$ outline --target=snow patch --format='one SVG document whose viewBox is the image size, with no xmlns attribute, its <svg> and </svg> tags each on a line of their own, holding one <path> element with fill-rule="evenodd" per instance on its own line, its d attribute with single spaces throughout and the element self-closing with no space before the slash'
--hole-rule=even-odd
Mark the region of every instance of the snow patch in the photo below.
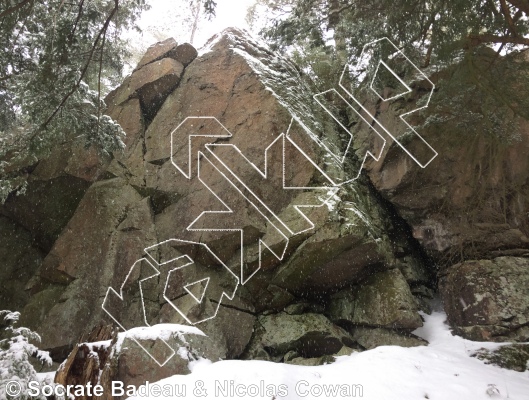
<svg viewBox="0 0 529 400">
<path fill-rule="evenodd" d="M 362 385 L 363 399 L 419 400 L 423 399 L 442 400 L 491 400 L 491 395 L 496 399 L 529 400 L 529 374 L 506 370 L 490 365 L 470 356 L 478 348 L 496 349 L 503 344 L 474 342 L 452 335 L 446 322 L 446 314 L 440 310 L 429 315 L 423 314 L 425 321 L 423 328 L 417 329 L 414 333 L 431 342 L 428 346 L 409 348 L 394 346 L 384 346 L 348 356 L 339 356 L 334 364 L 312 367 L 298 366 L 261 361 L 220 361 L 215 363 L 205 360 L 191 362 L 192 374 L 185 376 L 175 376 L 159 381 L 159 385 L 184 385 L 187 390 L 187 395 L 191 396 L 197 382 L 202 381 L 209 397 L 215 396 L 215 384 L 233 381 L 237 385 L 260 385 L 262 380 L 268 386 L 286 385 L 288 394 L 281 399 L 305 399 L 326 398 L 310 395 L 302 396 L 309 387 L 336 385 L 345 386 Z M 272 397 L 258 395 L 254 397 L 244 396 L 236 398 L 268 399 Z M 342 398 L 339 392 L 331 398 Z M 310 386 L 299 385 L 304 381 Z"/>
</svg>

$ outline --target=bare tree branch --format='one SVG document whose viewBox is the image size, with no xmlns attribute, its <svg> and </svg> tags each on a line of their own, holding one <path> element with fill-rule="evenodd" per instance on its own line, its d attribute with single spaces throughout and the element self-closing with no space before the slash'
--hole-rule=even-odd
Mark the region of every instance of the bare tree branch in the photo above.
<svg viewBox="0 0 529 400">
<path fill-rule="evenodd" d="M 514 37 L 518 36 L 517 33 L 516 29 L 509 7 L 506 2 L 506 0 L 500 0 L 500 4 L 501 6 L 502 12 L 504 15 L 508 26 L 511 33 Z"/>
</svg>

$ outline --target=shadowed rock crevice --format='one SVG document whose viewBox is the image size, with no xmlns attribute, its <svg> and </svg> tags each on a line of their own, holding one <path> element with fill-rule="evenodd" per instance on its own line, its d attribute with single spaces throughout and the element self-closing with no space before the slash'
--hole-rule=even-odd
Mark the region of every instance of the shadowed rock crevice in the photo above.
<svg viewBox="0 0 529 400">
<path fill-rule="evenodd" d="M 0 213 L 8 217 L 28 230 L 35 239 L 35 243 L 45 252 L 49 252 L 54 243 L 73 214 L 90 184 L 84 180 L 70 175 L 65 174 L 47 180 L 33 179 L 29 185 L 25 193 L 17 196 L 10 196 L 2 207 Z"/>
<path fill-rule="evenodd" d="M 139 98 L 146 128 L 154 118 L 168 95 L 173 92 L 180 82 L 184 73 L 184 69 L 197 57 L 197 51 L 189 44 L 176 45 L 178 44 L 171 38 L 163 42 L 158 43 L 148 48 L 146 53 L 140 61 L 137 67 L 121 86 L 111 92 L 105 99 L 106 104 L 111 108 L 118 106 L 130 99 Z"/>
</svg>

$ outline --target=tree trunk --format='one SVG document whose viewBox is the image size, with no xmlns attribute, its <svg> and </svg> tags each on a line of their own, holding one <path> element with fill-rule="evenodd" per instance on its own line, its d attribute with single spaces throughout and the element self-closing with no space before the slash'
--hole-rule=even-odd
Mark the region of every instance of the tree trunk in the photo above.
<svg viewBox="0 0 529 400">
<path fill-rule="evenodd" d="M 190 40 L 190 44 L 193 44 L 196 31 L 198 26 L 198 22 L 200 15 L 201 2 L 200 0 L 196 0 L 195 7 L 196 11 L 195 12 L 193 23 Z"/>
<path fill-rule="evenodd" d="M 347 58 L 347 53 L 345 36 L 341 24 L 341 4 L 340 0 L 329 0 L 328 23 L 328 29 L 334 29 L 334 37 L 336 52 L 338 59 L 340 63 L 345 65 Z"/>
</svg>

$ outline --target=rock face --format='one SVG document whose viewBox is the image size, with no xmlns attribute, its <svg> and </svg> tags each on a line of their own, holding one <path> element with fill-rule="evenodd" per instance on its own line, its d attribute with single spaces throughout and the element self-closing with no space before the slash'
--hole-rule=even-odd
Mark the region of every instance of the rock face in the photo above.
<svg viewBox="0 0 529 400">
<path fill-rule="evenodd" d="M 107 98 L 108 104 L 112 106 L 120 105 L 134 97 L 139 98 L 143 111 L 145 117 L 152 118 L 156 113 L 165 99 L 174 89 L 178 85 L 181 76 L 184 70 L 183 64 L 171 58 L 165 58 L 148 64 L 133 72 L 131 76 L 127 78 L 123 85 L 113 92 Z"/>
<path fill-rule="evenodd" d="M 3 261 L 4 265 L 0 272 L 0 304 L 7 309 L 15 309 L 28 302 L 29 295 L 25 290 L 25 283 L 29 281 L 38 268 L 42 261 L 43 257 L 42 251 L 35 245 L 33 239 L 29 233 L 23 228 L 4 216 L 0 216 L 0 242 L 2 245 L 0 248 L 0 256 Z"/>
<path fill-rule="evenodd" d="M 384 345 L 394 345 L 404 347 L 412 347 L 428 345 L 428 342 L 410 333 L 404 332 L 395 333 L 395 331 L 388 329 L 379 329 L 357 328 L 354 332 L 353 338 L 363 349 L 372 349 Z"/>
<path fill-rule="evenodd" d="M 452 266 L 441 278 L 440 289 L 445 301 L 445 307 L 451 324 L 457 333 L 474 340 L 483 341 L 518 341 L 525 342 L 529 340 L 529 259 L 513 257 L 501 257 L 491 260 L 469 261 Z"/>
<path fill-rule="evenodd" d="M 196 58 L 198 54 L 195 48 L 191 44 L 186 43 L 178 45 L 176 41 L 172 38 L 169 38 L 161 42 L 155 44 L 149 47 L 135 69 L 136 71 L 142 68 L 146 65 L 165 58 L 170 58 L 182 64 L 185 68 Z"/>
<path fill-rule="evenodd" d="M 433 259 L 445 267 L 462 260 L 492 258 L 504 255 L 523 256 L 529 253 L 529 219 L 526 214 L 529 204 L 529 162 L 526 155 L 529 150 L 529 125 L 522 112 L 514 115 L 502 109 L 489 112 L 484 103 L 491 100 L 490 95 L 485 95 L 486 101 L 477 101 L 481 94 L 468 81 L 469 65 L 463 63 L 454 71 L 449 84 L 441 75 L 433 76 L 440 88 L 433 102 L 416 117 L 417 131 L 439 154 L 426 168 L 421 168 L 389 137 L 390 147 L 379 162 L 372 162 L 367 165 L 368 174 L 378 191 L 392 204 L 411 227 L 414 236 Z M 387 127 L 400 140 L 406 143 L 405 127 L 398 116 L 404 112 L 413 110 L 425 89 L 419 81 L 407 102 L 397 101 L 380 110 Z M 510 60 L 504 60 L 494 67 L 493 74 L 506 74 L 506 85 L 512 85 L 517 74 L 505 71 Z M 477 58 L 478 68 L 488 65 L 490 54 L 486 53 Z M 358 131 L 358 139 L 371 143 L 373 135 L 366 131 Z M 458 109 L 461 115 L 446 117 L 443 106 Z M 419 139 L 411 139 L 407 147 L 419 146 Z M 493 132 L 489 122 L 493 118 L 499 118 Z M 517 95 L 513 95 L 513 109 L 520 105 Z M 484 79 L 494 79 L 481 70 Z M 357 145 L 363 150 L 366 145 L 363 141 Z M 476 121 L 469 121 L 467 115 L 473 115 Z"/>
<path fill-rule="evenodd" d="M 413 296 L 405 279 L 399 269 L 394 269 L 374 274 L 357 286 L 352 289 L 341 291 L 332 296 L 327 309 L 329 317 L 334 321 L 343 325 L 358 326 L 374 326 L 382 328 L 412 330 L 422 326 L 422 321 L 418 313 L 417 302 Z"/>
</svg>

